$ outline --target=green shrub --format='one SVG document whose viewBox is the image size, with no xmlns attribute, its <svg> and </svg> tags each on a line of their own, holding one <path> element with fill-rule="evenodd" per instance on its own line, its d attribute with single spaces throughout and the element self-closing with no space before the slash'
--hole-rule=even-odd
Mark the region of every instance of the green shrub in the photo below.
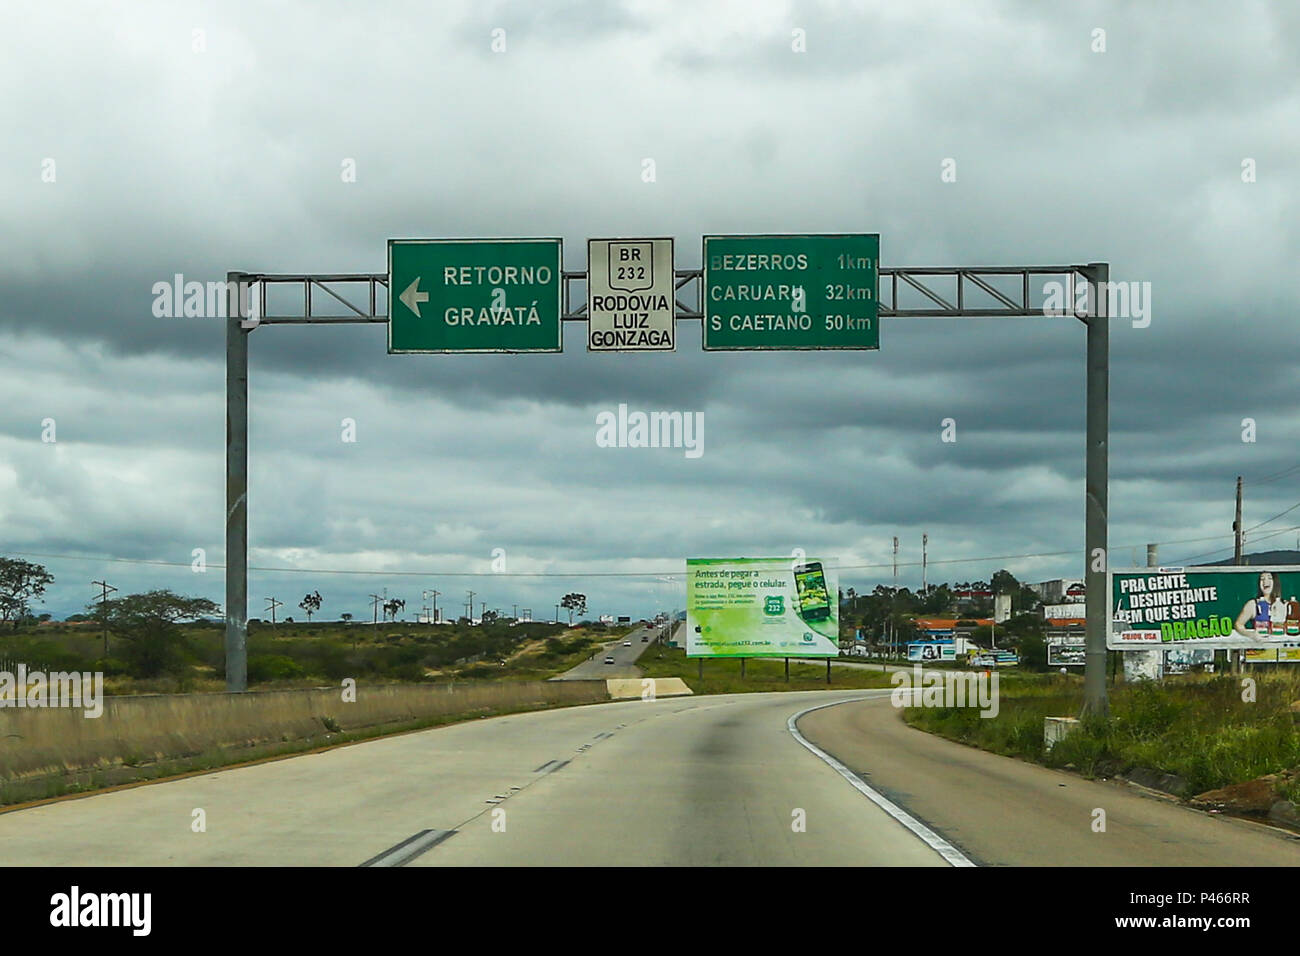
<svg viewBox="0 0 1300 956">
<path fill-rule="evenodd" d="M 248 681 L 257 683 L 298 678 L 304 676 L 306 672 L 303 667 L 290 657 L 283 655 L 257 655 L 249 658 L 247 664 Z"/>
</svg>

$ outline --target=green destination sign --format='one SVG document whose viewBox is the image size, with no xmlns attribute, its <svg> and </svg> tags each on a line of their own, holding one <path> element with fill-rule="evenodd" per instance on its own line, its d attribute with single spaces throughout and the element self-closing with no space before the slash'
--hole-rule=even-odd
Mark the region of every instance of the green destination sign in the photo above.
<svg viewBox="0 0 1300 956">
<path fill-rule="evenodd" d="M 562 350 L 562 242 L 557 239 L 450 239 L 388 240 L 389 353 L 450 352 L 558 352 Z"/>
<path fill-rule="evenodd" d="M 710 350 L 770 349 L 879 349 L 878 301 L 879 234 L 800 235 L 705 236 L 703 240 L 703 349 Z"/>
</svg>

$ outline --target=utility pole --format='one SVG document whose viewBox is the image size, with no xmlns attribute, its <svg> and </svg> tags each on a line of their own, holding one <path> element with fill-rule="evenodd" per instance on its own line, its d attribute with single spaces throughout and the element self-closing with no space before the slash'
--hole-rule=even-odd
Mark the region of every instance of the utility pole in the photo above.
<svg viewBox="0 0 1300 956">
<path fill-rule="evenodd" d="M 472 591 L 467 591 L 468 598 L 467 603 L 467 610 L 466 617 L 472 625 L 473 619 L 473 600 L 476 593 Z"/>
<path fill-rule="evenodd" d="M 1242 524 L 1243 479 L 1238 475 L 1236 482 L 1235 511 L 1235 517 L 1233 525 L 1234 535 L 1234 567 L 1243 565 L 1244 531 Z M 1233 674 L 1240 672 L 1241 651 L 1237 649 L 1230 649 L 1228 653 Z"/>
<path fill-rule="evenodd" d="M 897 566 L 897 561 L 899 545 L 899 537 L 893 536 L 893 592 L 890 597 L 889 628 L 890 635 L 889 640 L 889 656 L 895 656 L 896 650 L 896 637 L 894 617 L 898 575 Z"/>
<path fill-rule="evenodd" d="M 513 607 L 512 615 L 512 619 L 518 620 L 518 606 L 519 605 L 515 604 L 511 606 Z"/>
<path fill-rule="evenodd" d="M 1106 631 L 1109 554 L 1108 528 L 1109 378 L 1109 263 L 1091 263 L 1080 271 L 1088 284 L 1089 298 L 1093 307 L 1082 320 L 1086 326 L 1086 411 L 1085 534 L 1086 640 L 1083 714 L 1103 718 L 1109 718 L 1109 704 L 1106 678 L 1107 644 L 1109 637 Z"/>
<path fill-rule="evenodd" d="M 554 619 L 557 624 L 559 623 L 559 617 L 560 605 L 557 603 L 555 606 L 555 619 Z"/>
<path fill-rule="evenodd" d="M 1243 542 L 1244 534 L 1242 526 L 1242 507 L 1243 481 L 1242 476 L 1237 476 L 1236 483 L 1235 517 L 1233 525 L 1234 537 L 1234 566 L 1241 566 L 1243 557 Z"/>
<path fill-rule="evenodd" d="M 110 586 L 104 581 L 92 581 L 92 584 L 101 587 L 101 615 L 103 626 L 104 657 L 107 658 L 109 651 L 108 624 L 106 607 L 107 595 L 112 592 L 116 592 L 118 589 Z"/>
<path fill-rule="evenodd" d="M 379 606 L 383 598 L 379 595 L 373 593 L 369 596 L 372 601 L 373 611 L 373 616 L 372 623 L 377 629 L 378 612 Z"/>
<path fill-rule="evenodd" d="M 274 629 L 276 625 L 276 608 L 283 606 L 283 602 L 279 602 L 273 597 L 266 598 L 266 599 L 268 605 L 268 609 L 271 613 L 273 628 Z"/>
<path fill-rule="evenodd" d="M 923 578 L 922 597 L 924 598 L 927 592 L 927 569 L 928 555 L 927 551 L 928 547 L 928 534 L 923 533 Z"/>
</svg>

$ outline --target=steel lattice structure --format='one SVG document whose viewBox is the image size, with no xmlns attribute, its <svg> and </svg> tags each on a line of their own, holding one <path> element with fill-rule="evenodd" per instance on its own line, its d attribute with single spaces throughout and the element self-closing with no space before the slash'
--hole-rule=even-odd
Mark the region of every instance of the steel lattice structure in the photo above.
<svg viewBox="0 0 1300 956">
<path fill-rule="evenodd" d="M 1044 317 L 1042 285 L 1055 281 L 1064 292 L 1065 302 L 1076 303 L 1078 289 L 1088 281 L 1089 265 L 958 267 L 880 267 L 880 318 Z M 232 274 L 248 285 L 243 312 L 248 315 L 250 303 L 261 324 L 387 323 L 387 275 L 375 273 L 339 274 Z M 702 269 L 675 269 L 676 320 L 702 320 Z M 586 284 L 586 271 L 563 271 L 563 321 L 587 321 L 585 295 L 577 296 L 581 303 L 575 306 L 574 284 Z M 277 314 L 268 309 L 268 293 L 271 289 L 300 287 L 299 308 Z M 328 305 L 341 304 L 347 311 L 321 312 L 317 307 L 323 297 Z M 917 305 L 900 305 L 900 296 L 918 299 Z M 1084 320 L 1085 313 L 1071 313 Z"/>
<path fill-rule="evenodd" d="M 1104 714 L 1108 709 L 1105 675 L 1108 538 L 1108 464 L 1109 264 L 1098 262 L 1066 266 L 918 267 L 880 267 L 879 318 L 1057 317 L 1071 315 L 1087 327 L 1085 533 L 1086 631 L 1085 711 Z M 237 692 L 247 690 L 247 497 L 248 353 L 249 333 L 261 325 L 294 324 L 387 323 L 387 274 L 367 273 L 282 275 L 232 272 L 227 275 L 227 407 L 226 634 L 227 690 Z M 703 270 L 675 270 L 675 320 L 703 319 Z M 586 305 L 573 306 L 573 284 L 586 282 L 586 271 L 563 271 L 563 321 L 586 321 Z M 301 287 L 301 307 L 278 314 L 270 311 L 269 291 Z M 1068 309 L 1047 309 L 1045 290 L 1053 282 Z M 318 295 L 345 308 L 346 312 L 322 313 L 316 309 Z M 1086 308 L 1078 311 L 1081 290 Z"/>
</svg>

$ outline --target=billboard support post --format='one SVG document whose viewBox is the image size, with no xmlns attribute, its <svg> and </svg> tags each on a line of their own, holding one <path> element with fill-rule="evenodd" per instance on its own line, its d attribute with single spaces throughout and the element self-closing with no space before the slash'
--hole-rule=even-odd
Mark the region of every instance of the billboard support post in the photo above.
<svg viewBox="0 0 1300 956">
<path fill-rule="evenodd" d="M 784 668 L 785 682 L 789 683 L 790 679 L 789 659 L 788 657 L 784 659 Z"/>
<path fill-rule="evenodd" d="M 827 685 L 831 685 L 831 662 L 828 658 L 826 661 L 826 681 Z"/>
</svg>

